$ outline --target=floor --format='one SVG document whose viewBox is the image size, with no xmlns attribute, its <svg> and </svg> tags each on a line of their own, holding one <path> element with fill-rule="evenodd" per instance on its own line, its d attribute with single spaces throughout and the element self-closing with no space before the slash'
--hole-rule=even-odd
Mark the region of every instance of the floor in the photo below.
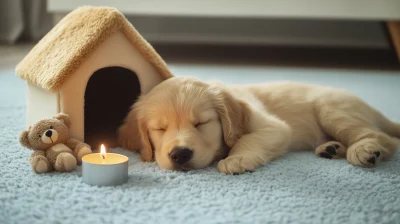
<svg viewBox="0 0 400 224">
<path fill-rule="evenodd" d="M 9 70 L 13 70 L 20 60 L 24 59 L 23 58 L 29 51 L 34 45 L 30 43 L 24 43 L 26 44 L 10 45 L 0 45 L 0 71 Z"/>
</svg>

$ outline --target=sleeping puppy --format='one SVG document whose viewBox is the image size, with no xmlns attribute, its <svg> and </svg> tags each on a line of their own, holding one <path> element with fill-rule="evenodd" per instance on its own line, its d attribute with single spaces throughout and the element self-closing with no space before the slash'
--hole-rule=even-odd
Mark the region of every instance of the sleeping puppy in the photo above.
<svg viewBox="0 0 400 224">
<path fill-rule="evenodd" d="M 308 84 L 287 82 L 251 85 L 224 85 L 216 83 L 208 83 L 189 77 L 174 77 L 163 82 L 139 99 L 130 112 L 119 130 L 119 140 L 122 147 L 136 151 L 140 151 L 143 161 L 152 161 L 154 157 L 158 165 L 165 169 L 182 170 L 201 169 L 218 160 L 217 168 L 219 172 L 229 174 L 238 174 L 254 170 L 292 150 L 307 150 L 314 149 L 315 155 L 329 159 L 345 158 L 353 165 L 364 167 L 373 167 L 381 160 L 394 156 L 399 144 L 394 137 L 400 137 L 400 125 L 393 122 L 355 96 L 344 90 Z"/>
</svg>

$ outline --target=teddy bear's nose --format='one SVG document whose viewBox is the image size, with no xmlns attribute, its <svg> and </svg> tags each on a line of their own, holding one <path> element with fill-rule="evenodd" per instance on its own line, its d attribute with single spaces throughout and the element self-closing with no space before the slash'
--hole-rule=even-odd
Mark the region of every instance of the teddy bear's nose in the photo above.
<svg viewBox="0 0 400 224">
<path fill-rule="evenodd" d="M 52 136 L 52 132 L 53 131 L 50 130 L 46 131 L 45 135 L 48 137 L 51 137 Z"/>
</svg>

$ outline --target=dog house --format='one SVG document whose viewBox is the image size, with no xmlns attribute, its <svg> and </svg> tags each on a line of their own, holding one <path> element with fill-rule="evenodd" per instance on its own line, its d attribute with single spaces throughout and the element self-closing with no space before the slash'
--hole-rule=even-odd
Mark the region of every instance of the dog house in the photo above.
<svg viewBox="0 0 400 224">
<path fill-rule="evenodd" d="M 65 17 L 47 34 L 37 44 L 16 67 L 16 72 L 19 77 L 27 81 L 27 122 L 28 126 L 43 118 L 50 117 L 60 112 L 69 114 L 72 122 L 70 130 L 72 136 L 89 144 L 94 148 L 98 148 L 99 144 L 103 143 L 111 147 L 116 145 L 116 133 L 118 128 L 134 103 L 141 94 L 146 94 L 150 89 L 164 80 L 173 77 L 166 64 L 151 46 L 126 19 L 120 12 L 113 8 L 84 6 L 76 9 Z"/>
</svg>

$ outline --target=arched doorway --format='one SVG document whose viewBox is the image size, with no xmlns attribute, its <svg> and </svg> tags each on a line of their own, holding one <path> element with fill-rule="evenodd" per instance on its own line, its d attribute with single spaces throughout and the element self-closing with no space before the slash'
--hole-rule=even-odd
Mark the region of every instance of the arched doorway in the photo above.
<svg viewBox="0 0 400 224">
<path fill-rule="evenodd" d="M 115 67 L 107 67 L 97 70 L 90 78 L 87 84 L 85 92 L 84 115 L 84 134 L 85 142 L 92 146 L 94 150 L 99 149 L 101 144 L 104 144 L 108 147 L 113 147 L 117 146 L 117 130 L 130 110 L 131 107 L 140 95 L 141 93 L 140 83 L 136 73 L 126 68 L 114 66 Z"/>
</svg>

